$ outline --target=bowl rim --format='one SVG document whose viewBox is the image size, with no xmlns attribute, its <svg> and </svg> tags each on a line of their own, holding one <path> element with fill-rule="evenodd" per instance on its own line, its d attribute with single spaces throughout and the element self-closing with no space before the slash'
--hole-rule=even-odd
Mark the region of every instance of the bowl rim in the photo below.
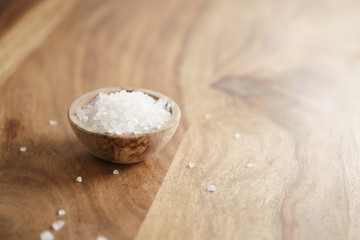
<svg viewBox="0 0 360 240">
<path fill-rule="evenodd" d="M 68 109 L 68 120 L 71 125 L 82 131 L 92 135 L 100 135 L 105 137 L 114 138 L 119 138 L 117 137 L 126 138 L 130 138 L 139 137 L 150 134 L 157 133 L 170 129 L 177 125 L 179 121 L 181 116 L 181 112 L 178 106 L 175 101 L 165 95 L 155 91 L 147 89 L 142 88 L 122 87 L 107 87 L 93 90 L 82 95 L 76 99 L 72 102 Z M 158 129 L 151 129 L 147 131 L 138 134 L 132 133 L 127 133 L 121 134 L 111 133 L 95 129 L 89 126 L 79 119 L 77 115 L 77 110 L 82 107 L 91 102 L 98 94 L 103 92 L 107 93 L 120 92 L 121 90 L 125 90 L 129 92 L 140 91 L 154 98 L 166 98 L 171 110 L 171 117 L 165 124 L 162 128 Z"/>
</svg>

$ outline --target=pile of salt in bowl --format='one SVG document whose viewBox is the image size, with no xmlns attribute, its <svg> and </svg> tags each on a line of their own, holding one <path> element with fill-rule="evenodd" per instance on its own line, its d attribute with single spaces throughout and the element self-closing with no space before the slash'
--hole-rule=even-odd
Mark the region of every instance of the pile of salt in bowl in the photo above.
<svg viewBox="0 0 360 240">
<path fill-rule="evenodd" d="M 164 124 L 171 118 L 170 107 L 167 102 L 167 98 L 161 98 L 157 100 L 150 96 L 142 92 L 138 91 L 129 92 L 123 89 L 122 91 L 108 94 L 109 93 L 101 93 L 92 101 L 77 111 L 77 115 L 81 121 L 92 128 L 110 133 L 121 134 L 133 133 L 138 134 L 152 130 L 161 129 Z"/>
</svg>

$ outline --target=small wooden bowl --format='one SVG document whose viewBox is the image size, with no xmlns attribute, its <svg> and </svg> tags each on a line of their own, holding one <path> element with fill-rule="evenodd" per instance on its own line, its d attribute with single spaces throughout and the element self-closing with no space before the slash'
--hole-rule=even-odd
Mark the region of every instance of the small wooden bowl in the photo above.
<svg viewBox="0 0 360 240">
<path fill-rule="evenodd" d="M 180 120 L 181 112 L 177 104 L 171 99 L 157 92 L 145 89 L 133 88 L 105 88 L 92 91 L 80 97 L 73 102 L 69 108 L 68 113 L 68 120 L 74 132 L 78 138 L 93 154 L 102 159 L 110 162 L 122 164 L 130 164 L 142 161 L 154 153 L 158 151 L 170 140 L 177 128 Z M 141 134 L 122 134 L 120 135 L 97 130 L 87 125 L 78 118 L 77 111 L 90 102 L 101 92 L 110 93 L 122 91 L 120 90 L 133 91 L 140 91 L 156 99 L 163 97 L 167 98 L 170 107 L 171 119 L 160 129 L 150 130 Z"/>
</svg>

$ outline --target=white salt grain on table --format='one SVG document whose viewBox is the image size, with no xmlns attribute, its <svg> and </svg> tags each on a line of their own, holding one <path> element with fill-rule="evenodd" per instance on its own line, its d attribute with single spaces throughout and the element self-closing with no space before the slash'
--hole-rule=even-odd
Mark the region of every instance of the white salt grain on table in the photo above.
<svg viewBox="0 0 360 240">
<path fill-rule="evenodd" d="M 51 126 L 54 126 L 58 124 L 58 122 L 54 120 L 50 120 L 49 123 Z"/>
<path fill-rule="evenodd" d="M 117 175 L 118 173 L 119 175 L 119 172 L 116 168 L 113 172 L 113 174 Z"/>
<path fill-rule="evenodd" d="M 216 186 L 214 185 L 209 185 L 207 189 L 206 190 L 206 191 L 211 192 L 215 192 L 216 190 Z"/>
<path fill-rule="evenodd" d="M 195 162 L 189 162 L 188 166 L 189 164 L 189 168 L 193 168 L 196 164 Z"/>
<path fill-rule="evenodd" d="M 252 163 L 248 163 L 247 165 L 246 163 L 246 168 L 253 168 L 254 166 L 254 164 Z"/>
<path fill-rule="evenodd" d="M 22 152 L 26 152 L 27 148 L 28 147 L 20 147 L 20 151 Z"/>
<path fill-rule="evenodd" d="M 66 213 L 64 209 L 60 209 L 58 212 L 59 217 L 60 216 L 64 216 Z"/>
<path fill-rule="evenodd" d="M 234 136 L 235 139 L 239 139 L 241 137 L 240 133 L 235 133 Z"/>
<path fill-rule="evenodd" d="M 52 227 L 55 231 L 59 231 L 65 224 L 65 221 L 61 220 L 59 220 L 55 221 L 52 225 Z"/>
<path fill-rule="evenodd" d="M 109 239 L 103 236 L 99 236 L 95 239 L 98 240 L 107 240 Z"/>
<path fill-rule="evenodd" d="M 222 126 L 222 122 L 216 122 L 217 127 L 218 126 Z"/>
<path fill-rule="evenodd" d="M 53 234 L 49 231 L 48 230 L 43 232 L 40 234 L 40 239 L 43 240 L 54 240 L 54 238 Z"/>
<path fill-rule="evenodd" d="M 208 120 L 211 118 L 211 115 L 209 114 L 205 114 L 204 117 L 207 121 Z"/>
<path fill-rule="evenodd" d="M 95 129 L 111 133 L 119 134 L 132 133 L 139 134 L 150 130 L 159 129 L 171 118 L 170 107 L 167 102 L 167 98 L 161 98 L 157 100 L 150 96 L 139 91 L 129 92 L 122 90 L 122 91 L 109 94 L 105 93 L 101 93 L 92 101 L 77 112 L 77 117 L 87 125 Z"/>
<path fill-rule="evenodd" d="M 76 179 L 76 181 L 81 183 L 82 181 L 82 177 L 80 176 L 79 175 Z"/>
</svg>

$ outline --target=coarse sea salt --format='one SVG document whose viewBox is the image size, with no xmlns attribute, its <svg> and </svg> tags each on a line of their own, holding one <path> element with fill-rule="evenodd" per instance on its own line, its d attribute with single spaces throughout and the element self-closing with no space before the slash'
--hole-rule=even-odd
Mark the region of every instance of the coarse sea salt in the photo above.
<svg viewBox="0 0 360 240">
<path fill-rule="evenodd" d="M 52 227 L 55 231 L 59 231 L 65 224 L 65 221 L 61 220 L 59 220 L 55 221 L 52 225 Z"/>
<path fill-rule="evenodd" d="M 54 238 L 53 234 L 49 231 L 48 230 L 43 232 L 40 234 L 40 239 L 43 240 L 54 240 Z"/>
<path fill-rule="evenodd" d="M 98 240 L 107 240 L 109 239 L 103 236 L 99 236 L 95 239 Z"/>
<path fill-rule="evenodd" d="M 95 99 L 77 111 L 77 117 L 87 125 L 95 129 L 111 133 L 119 134 L 132 133 L 139 134 L 150 130 L 159 129 L 171 118 L 170 107 L 166 98 L 161 98 L 157 100 L 150 96 L 140 91 L 128 92 L 125 90 L 109 94 L 105 93 L 99 93 Z"/>
<path fill-rule="evenodd" d="M 113 172 L 114 175 L 118 175 L 119 173 L 119 172 L 116 168 Z"/>
<path fill-rule="evenodd" d="M 216 190 L 216 186 L 214 185 L 209 185 L 207 189 L 206 190 L 206 191 L 211 192 L 215 192 Z"/>
<path fill-rule="evenodd" d="M 26 152 L 27 151 L 27 147 L 20 147 L 20 151 L 22 152 Z"/>
<path fill-rule="evenodd" d="M 195 162 L 189 162 L 188 166 L 190 167 L 188 168 L 192 168 L 197 164 Z"/>
<path fill-rule="evenodd" d="M 205 114 L 204 117 L 207 121 L 208 120 L 211 118 L 211 115 L 209 114 Z"/>
<path fill-rule="evenodd" d="M 240 133 L 235 133 L 234 136 L 235 139 L 239 139 L 241 137 Z"/>
<path fill-rule="evenodd" d="M 58 124 L 58 122 L 54 120 L 50 120 L 49 123 L 51 126 L 54 126 Z"/>
<path fill-rule="evenodd" d="M 59 209 L 61 210 L 58 210 L 58 215 L 60 216 L 64 216 L 66 213 L 67 212 L 63 209 Z"/>
<path fill-rule="evenodd" d="M 82 181 L 82 177 L 80 176 L 79 175 L 76 179 L 76 181 L 81 183 Z"/>
<path fill-rule="evenodd" d="M 247 168 L 253 168 L 254 166 L 254 164 L 252 163 L 248 163 L 244 166 Z"/>
</svg>

